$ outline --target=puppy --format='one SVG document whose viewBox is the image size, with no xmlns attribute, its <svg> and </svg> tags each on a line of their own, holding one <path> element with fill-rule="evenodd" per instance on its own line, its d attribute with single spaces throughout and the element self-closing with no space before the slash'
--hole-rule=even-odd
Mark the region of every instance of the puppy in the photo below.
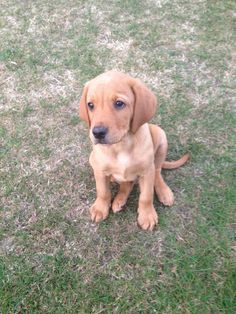
<svg viewBox="0 0 236 314">
<path fill-rule="evenodd" d="M 138 208 L 138 225 L 145 230 L 152 230 L 158 222 L 158 216 L 153 205 L 153 194 L 155 190 L 160 202 L 170 207 L 175 200 L 172 192 L 165 182 L 161 174 L 161 168 L 172 169 L 183 165 L 189 158 L 188 153 L 176 161 L 169 162 L 165 161 L 167 150 L 167 141 L 165 133 L 159 126 L 146 123 L 154 116 L 157 104 L 156 97 L 141 81 L 123 73 L 113 71 L 109 71 L 98 76 L 85 84 L 80 103 L 79 111 L 81 119 L 85 120 L 90 130 L 90 138 L 93 144 L 93 149 L 89 161 L 93 169 L 96 182 L 97 197 L 90 209 L 92 221 L 99 222 L 107 218 L 111 207 L 114 213 L 119 212 L 125 204 L 134 184 L 138 180 L 140 187 L 140 192 Z M 119 191 L 113 201 L 109 185 L 111 181 L 116 181 L 119 185 Z"/>
</svg>

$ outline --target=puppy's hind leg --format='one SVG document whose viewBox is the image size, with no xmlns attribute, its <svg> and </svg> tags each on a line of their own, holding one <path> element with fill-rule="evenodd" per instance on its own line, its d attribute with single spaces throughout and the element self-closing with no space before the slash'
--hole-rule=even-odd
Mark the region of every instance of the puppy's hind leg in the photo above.
<svg viewBox="0 0 236 314">
<path fill-rule="evenodd" d="M 174 200 L 174 196 L 172 191 L 171 190 L 165 182 L 161 174 L 161 170 L 162 166 L 165 161 L 166 158 L 168 145 L 165 133 L 161 128 L 158 128 L 158 136 L 160 136 L 160 141 L 155 154 L 155 178 L 154 187 L 157 195 L 160 202 L 167 206 L 169 206 L 173 205 Z"/>
<path fill-rule="evenodd" d="M 114 199 L 112 205 L 112 211 L 115 213 L 121 211 L 124 205 L 125 205 L 130 193 L 131 193 L 132 190 L 134 185 L 134 182 L 121 182 L 120 185 L 118 193 Z"/>
</svg>

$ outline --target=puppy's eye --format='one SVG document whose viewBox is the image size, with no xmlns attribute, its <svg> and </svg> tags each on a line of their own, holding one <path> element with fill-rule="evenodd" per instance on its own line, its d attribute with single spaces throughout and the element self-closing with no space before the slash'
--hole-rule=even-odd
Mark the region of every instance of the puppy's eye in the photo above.
<svg viewBox="0 0 236 314">
<path fill-rule="evenodd" d="M 114 107 L 117 109 L 122 109 L 126 106 L 124 102 L 119 100 L 118 100 L 114 103 Z"/>
<path fill-rule="evenodd" d="M 94 108 L 94 104 L 92 102 L 88 102 L 87 104 L 88 108 L 92 111 Z"/>
</svg>

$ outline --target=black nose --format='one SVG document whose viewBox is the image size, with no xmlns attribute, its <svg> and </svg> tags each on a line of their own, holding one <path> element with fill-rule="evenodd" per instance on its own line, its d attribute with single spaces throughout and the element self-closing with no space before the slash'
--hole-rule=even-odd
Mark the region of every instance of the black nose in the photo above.
<svg viewBox="0 0 236 314">
<path fill-rule="evenodd" d="M 108 131 L 108 128 L 101 126 L 97 126 L 93 128 L 92 132 L 95 138 L 98 139 L 104 139 Z"/>
</svg>

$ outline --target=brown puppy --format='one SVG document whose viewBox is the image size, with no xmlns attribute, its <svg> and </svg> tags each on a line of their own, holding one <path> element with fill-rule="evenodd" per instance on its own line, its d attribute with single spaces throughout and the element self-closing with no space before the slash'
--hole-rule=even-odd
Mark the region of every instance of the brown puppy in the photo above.
<svg viewBox="0 0 236 314">
<path fill-rule="evenodd" d="M 165 205 L 172 206 L 174 199 L 173 193 L 164 181 L 161 174 L 161 168 L 173 169 L 183 165 L 189 157 L 187 154 L 177 161 L 171 162 L 166 162 L 167 146 L 167 141 L 165 133 L 160 127 L 146 123 L 154 116 L 157 104 L 155 95 L 140 81 L 120 72 L 110 71 L 98 76 L 85 84 L 80 104 L 80 117 L 87 122 L 90 129 L 90 138 L 94 145 L 89 161 L 94 171 L 97 193 L 97 199 L 90 209 L 92 221 L 98 222 L 107 218 L 111 206 L 114 213 L 120 211 L 125 204 L 137 178 L 140 186 L 140 193 L 138 211 L 138 223 L 142 229 L 152 230 L 159 220 L 153 205 L 153 195 L 154 187 L 160 201 Z M 111 205 L 112 198 L 109 186 L 111 180 L 120 183 L 119 191 Z"/>
</svg>

